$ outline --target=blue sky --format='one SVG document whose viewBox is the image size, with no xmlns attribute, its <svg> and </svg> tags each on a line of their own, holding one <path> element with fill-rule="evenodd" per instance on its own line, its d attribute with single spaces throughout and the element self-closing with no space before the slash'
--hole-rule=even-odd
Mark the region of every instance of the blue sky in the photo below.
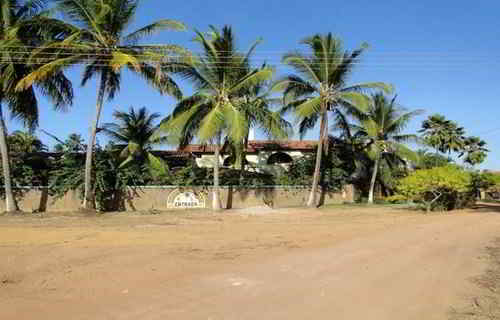
<svg viewBox="0 0 500 320">
<path fill-rule="evenodd" d="M 202 1 L 189 0 L 177 2 L 158 0 L 143 0 L 132 29 L 163 18 L 178 19 L 193 28 L 205 31 L 210 23 L 219 27 L 225 24 L 231 24 L 237 36 L 240 49 L 245 51 L 255 39 L 261 37 L 265 40 L 257 49 L 254 61 L 261 64 L 264 60 L 277 66 L 280 73 L 286 73 L 287 69 L 280 65 L 280 57 L 285 51 L 300 48 L 298 41 L 311 34 L 331 32 L 344 39 L 346 48 L 352 49 L 366 41 L 370 46 L 352 77 L 352 82 L 373 81 L 383 81 L 395 85 L 400 103 L 412 109 L 421 108 L 426 109 L 426 114 L 413 122 L 407 131 L 416 132 L 423 118 L 434 113 L 441 113 L 465 127 L 469 135 L 478 135 L 488 142 L 491 153 L 483 168 L 500 169 L 500 123 L 497 118 L 499 114 L 500 42 L 498 23 L 499 1 L 485 1 L 465 2 L 448 0 L 432 1 L 428 0 L 414 1 L 289 1 L 285 2 L 273 0 L 236 1 L 232 0 Z M 40 127 L 62 138 L 75 131 L 87 137 L 90 120 L 94 115 L 96 95 L 96 83 L 92 82 L 83 88 L 78 85 L 82 70 L 76 67 L 67 74 L 74 81 L 76 100 L 69 113 L 54 113 L 49 102 L 42 99 Z M 132 74 L 125 72 L 121 91 L 113 101 L 105 104 L 101 123 L 111 121 L 113 110 L 145 106 L 151 110 L 166 115 L 171 111 L 175 102 L 170 98 L 158 95 Z M 200 50 L 190 41 L 194 33 L 188 32 L 165 32 L 150 39 L 150 43 L 174 43 L 183 45 L 195 51 Z M 50 138 L 38 133 L 47 144 L 52 145 Z M 11 131 L 20 127 L 14 122 L 10 122 Z M 182 85 L 186 92 L 190 91 L 189 85 Z M 308 138 L 316 138 L 315 132 Z"/>
</svg>

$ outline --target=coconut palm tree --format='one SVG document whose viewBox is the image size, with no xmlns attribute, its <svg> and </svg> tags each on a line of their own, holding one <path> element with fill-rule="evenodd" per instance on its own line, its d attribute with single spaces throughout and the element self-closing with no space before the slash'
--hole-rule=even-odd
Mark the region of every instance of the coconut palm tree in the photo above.
<svg viewBox="0 0 500 320">
<path fill-rule="evenodd" d="M 366 48 L 366 44 L 352 52 L 344 51 L 342 41 L 330 33 L 326 35 L 317 34 L 300 42 L 310 48 L 310 53 L 302 53 L 298 51 L 291 52 L 283 56 L 282 62 L 290 66 L 295 72 L 278 81 L 274 86 L 273 90 L 284 91 L 284 104 L 283 113 L 293 111 L 300 121 L 299 130 L 301 137 L 309 130 L 315 128 L 319 119 L 320 125 L 315 168 L 311 190 L 307 206 L 316 207 L 317 190 L 320 177 L 321 162 L 323 150 L 327 146 L 329 117 L 342 118 L 347 114 L 364 112 L 369 104 L 370 99 L 362 92 L 367 89 L 380 89 L 386 92 L 392 91 L 390 86 L 380 82 L 364 83 L 352 85 L 347 84 L 349 76 L 352 72 L 354 67 L 359 61 L 359 57 Z"/>
<path fill-rule="evenodd" d="M 165 119 L 162 129 L 178 135 L 181 147 L 187 145 L 196 137 L 203 143 L 213 142 L 214 162 L 213 209 L 220 210 L 219 181 L 220 152 L 221 142 L 225 139 L 234 142 L 242 142 L 248 135 L 250 124 L 247 116 L 249 101 L 248 92 L 252 87 L 270 79 L 274 71 L 271 67 L 251 68 L 249 60 L 259 41 L 253 44 L 250 50 L 244 55 L 238 52 L 231 27 L 225 25 L 221 31 L 211 26 L 211 32 L 207 35 L 197 31 L 195 40 L 200 43 L 203 49 L 203 53 L 194 58 L 191 63 L 177 65 L 177 72 L 185 78 L 194 84 L 196 91 L 193 95 L 180 101 L 169 118 Z"/>
<path fill-rule="evenodd" d="M 35 47 L 42 45 L 47 41 L 53 40 L 58 35 L 43 27 L 44 25 L 36 22 L 46 17 L 42 11 L 46 2 L 41 0 L 34 1 L 9 0 L 0 2 L 0 50 L 1 54 L 0 65 L 0 149 L 6 196 L 6 212 L 13 212 L 18 210 L 13 194 L 10 170 L 10 163 L 6 136 L 8 131 L 4 119 L 4 112 L 2 105 L 6 106 L 12 118 L 20 120 L 24 126 L 33 129 L 38 125 L 38 104 L 37 95 L 41 94 L 51 99 L 56 110 L 63 110 L 72 103 L 73 94 L 71 82 L 59 71 L 53 73 L 46 78 L 34 81 L 20 90 L 15 89 L 20 80 L 36 69 L 28 63 L 29 53 Z"/>
<path fill-rule="evenodd" d="M 55 42 L 35 52 L 32 60 L 39 63 L 49 55 L 58 57 L 55 61 L 41 66 L 38 70 L 27 77 L 20 83 L 19 87 L 23 88 L 37 80 L 42 79 L 56 71 L 75 64 L 86 64 L 81 81 L 83 86 L 90 80 L 98 75 L 99 79 L 95 117 L 92 121 L 87 147 L 85 170 L 85 190 L 83 207 L 89 209 L 94 207 L 91 183 L 92 158 L 97 129 L 105 97 L 109 100 L 113 99 L 119 90 L 121 82 L 121 71 L 126 68 L 140 76 L 149 84 L 163 94 L 168 94 L 178 99 L 183 95 L 171 76 L 169 78 L 165 64 L 173 52 L 177 55 L 185 52 L 180 47 L 169 45 L 160 46 L 138 45 L 140 40 L 162 30 L 185 30 L 185 26 L 180 22 L 165 19 L 158 21 L 125 35 L 126 30 L 136 16 L 139 0 L 54 0 L 58 10 L 67 18 L 68 24 L 53 20 L 53 24 L 65 30 L 66 38 L 62 41 Z"/>
<path fill-rule="evenodd" d="M 150 167 L 155 167 L 155 165 L 163 161 L 152 154 L 153 148 L 167 143 L 167 137 L 157 135 L 158 125 L 154 123 L 160 116 L 159 112 L 150 114 L 145 107 L 141 108 L 137 111 L 131 107 L 128 112 L 115 111 L 113 114 L 116 123 L 107 123 L 102 126 L 102 132 L 108 136 L 114 144 L 114 149 L 120 150 L 120 156 L 123 160 L 120 166 L 124 166 L 134 160 L 147 161 Z"/>
<path fill-rule="evenodd" d="M 269 81 L 262 81 L 245 90 L 241 93 L 245 98 L 243 103 L 239 106 L 244 115 L 244 117 L 248 122 L 248 130 L 243 141 L 229 141 L 232 145 L 231 149 L 235 152 L 234 156 L 234 160 L 235 167 L 240 169 L 240 175 L 245 170 L 246 158 L 246 150 L 248 146 L 250 130 L 260 129 L 269 139 L 287 139 L 292 133 L 292 126 L 288 121 L 284 119 L 280 111 L 273 111 L 274 107 L 280 105 L 282 99 L 272 98 L 272 93 L 268 88 L 270 84 Z M 248 65 L 247 73 L 251 72 L 250 65 Z M 265 64 L 262 68 L 266 68 Z"/>
<path fill-rule="evenodd" d="M 364 140 L 366 148 L 370 157 L 373 161 L 373 166 L 370 184 L 368 203 L 373 203 L 375 182 L 376 184 L 377 175 L 381 161 L 385 161 L 390 165 L 396 163 L 405 163 L 409 160 L 417 161 L 417 154 L 407 147 L 404 143 L 409 142 L 418 142 L 418 137 L 413 134 L 404 134 L 403 132 L 413 118 L 423 112 L 422 110 L 406 111 L 403 107 L 396 103 L 396 96 L 392 99 L 387 98 L 383 93 L 377 93 L 372 96 L 372 103 L 366 113 L 357 115 L 355 120 L 355 124 L 351 125 L 351 129 L 357 139 Z"/>
</svg>

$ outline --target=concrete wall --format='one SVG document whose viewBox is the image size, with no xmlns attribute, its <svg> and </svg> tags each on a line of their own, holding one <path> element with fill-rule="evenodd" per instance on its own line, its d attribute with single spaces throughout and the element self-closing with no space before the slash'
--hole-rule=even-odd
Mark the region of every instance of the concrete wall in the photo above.
<svg viewBox="0 0 500 320">
<path fill-rule="evenodd" d="M 76 192 L 69 192 L 63 197 L 57 200 L 53 197 L 48 195 L 47 189 L 17 189 L 15 192 L 15 196 L 20 210 L 26 212 L 44 211 L 59 212 L 77 211 L 81 206 L 81 200 Z M 4 199 L 0 199 L 0 212 L 5 211 L 5 203 Z"/>
<path fill-rule="evenodd" d="M 237 209 L 266 205 L 277 208 L 300 206 L 305 205 L 309 193 L 308 189 L 289 187 L 274 187 L 250 189 L 230 188 L 221 188 L 222 207 Z M 127 211 L 164 210 L 171 210 L 173 201 L 177 195 L 192 192 L 205 208 L 211 208 L 212 195 L 208 188 L 197 187 L 193 188 L 157 187 L 145 187 L 143 188 L 130 188 L 123 198 L 124 207 Z M 39 210 L 53 212 L 65 212 L 77 211 L 80 207 L 81 201 L 78 195 L 72 192 L 57 200 L 49 196 L 45 189 L 36 189 L 32 190 L 25 190 L 24 196 L 17 196 L 19 206 L 22 211 L 31 212 Z M 354 201 L 354 188 L 347 185 L 343 192 L 318 194 L 323 200 L 323 205 L 336 204 Z M 4 200 L 0 200 L 0 211 L 5 210 Z"/>
</svg>

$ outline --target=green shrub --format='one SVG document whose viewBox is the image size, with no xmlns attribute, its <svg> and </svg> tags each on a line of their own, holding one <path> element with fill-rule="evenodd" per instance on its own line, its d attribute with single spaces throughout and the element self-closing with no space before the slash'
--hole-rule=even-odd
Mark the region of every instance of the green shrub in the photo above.
<svg viewBox="0 0 500 320">
<path fill-rule="evenodd" d="M 401 204 L 406 203 L 410 200 L 407 197 L 401 194 L 395 194 L 397 195 L 390 196 L 385 198 L 384 200 L 389 203 L 394 204 Z"/>
<path fill-rule="evenodd" d="M 422 203 L 427 211 L 438 210 L 451 210 L 463 208 L 474 202 L 475 196 L 472 183 L 472 174 L 459 167 L 454 165 L 443 166 L 430 169 L 418 170 L 414 172 L 407 177 L 400 180 L 397 187 L 398 193 L 407 199 Z"/>
<path fill-rule="evenodd" d="M 97 209 L 101 211 L 113 211 L 123 209 L 125 199 L 123 197 L 128 186 L 140 186 L 145 185 L 145 179 L 149 177 L 148 170 L 139 164 L 133 163 L 129 165 L 121 167 L 122 160 L 113 153 L 104 151 L 97 145 L 94 151 L 94 156 L 92 172 L 92 185 L 93 185 Z M 50 192 L 56 199 L 62 197 L 69 191 L 77 191 L 83 200 L 84 181 L 85 154 L 69 152 L 69 151 L 64 153 L 61 157 L 54 162 L 54 167 L 50 174 Z"/>
<path fill-rule="evenodd" d="M 280 185 L 297 186 L 310 186 L 312 183 L 315 167 L 316 155 L 312 154 L 300 158 L 294 161 L 288 170 L 283 170 L 276 178 L 276 183 Z M 347 165 L 345 162 L 338 158 L 334 152 L 330 152 L 330 154 L 322 158 L 320 182 L 320 186 L 329 190 L 334 191 L 342 190 L 345 184 L 347 184 L 349 175 Z"/>
</svg>

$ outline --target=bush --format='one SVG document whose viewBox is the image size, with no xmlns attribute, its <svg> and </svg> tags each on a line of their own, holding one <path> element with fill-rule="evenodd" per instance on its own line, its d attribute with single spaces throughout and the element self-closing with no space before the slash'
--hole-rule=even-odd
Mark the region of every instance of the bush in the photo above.
<svg viewBox="0 0 500 320">
<path fill-rule="evenodd" d="M 385 199 L 386 202 L 393 204 L 401 204 L 406 203 L 410 200 L 405 196 L 400 194 L 395 194 L 397 195 L 390 196 L 386 198 Z"/>
<path fill-rule="evenodd" d="M 283 170 L 276 178 L 276 183 L 280 185 L 293 186 L 310 186 L 312 183 L 315 167 L 316 155 L 312 154 L 300 158 L 294 161 L 288 170 Z M 320 186 L 332 191 L 340 191 L 347 184 L 349 175 L 347 166 L 344 161 L 340 160 L 334 152 L 330 152 L 330 154 L 322 158 L 320 182 Z"/>
<path fill-rule="evenodd" d="M 449 210 L 460 209 L 468 206 L 475 201 L 475 195 L 472 180 L 472 174 L 459 167 L 454 165 L 448 165 L 448 166 L 432 168 L 433 169 L 417 170 L 399 182 L 397 188 L 398 193 L 407 199 L 422 203 L 427 211 L 438 210 Z"/>
<path fill-rule="evenodd" d="M 92 184 L 94 191 L 97 209 L 101 211 L 110 211 L 121 210 L 124 205 L 124 201 L 123 196 L 128 186 L 145 185 L 145 178 L 149 177 L 148 172 L 144 167 L 138 164 L 133 164 L 121 167 L 120 165 L 123 160 L 110 152 L 106 152 L 97 145 L 94 151 L 94 156 L 92 172 Z M 69 191 L 77 191 L 82 199 L 84 194 L 84 180 L 85 154 L 81 153 L 68 152 L 63 153 L 61 157 L 54 162 L 54 168 L 51 172 L 50 183 L 50 192 L 56 199 L 62 197 Z"/>
</svg>

